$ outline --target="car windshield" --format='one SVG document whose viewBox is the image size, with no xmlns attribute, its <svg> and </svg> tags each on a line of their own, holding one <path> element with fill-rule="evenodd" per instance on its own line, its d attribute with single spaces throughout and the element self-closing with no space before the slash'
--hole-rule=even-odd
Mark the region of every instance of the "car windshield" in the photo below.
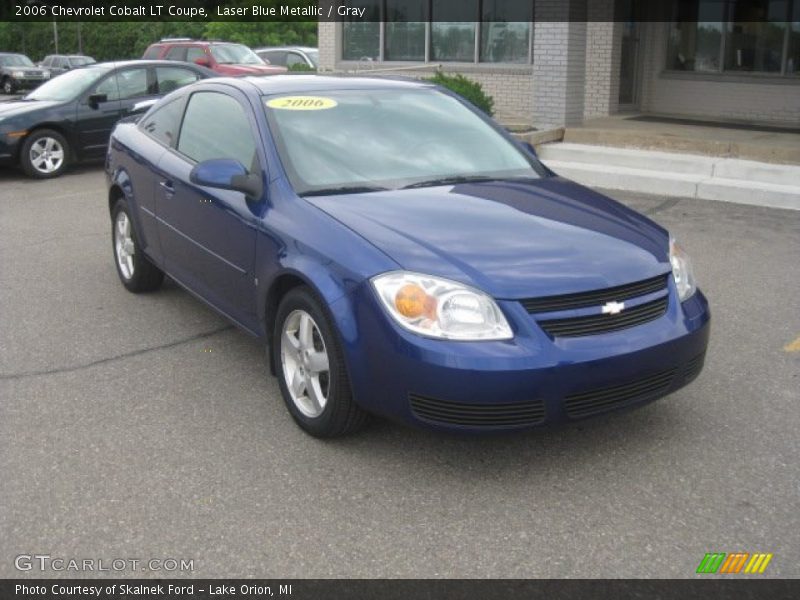
<svg viewBox="0 0 800 600">
<path fill-rule="evenodd" d="M 224 64 L 265 64 L 250 48 L 243 45 L 237 44 L 226 44 L 224 45 L 211 45 L 211 52 L 217 63 Z"/>
<path fill-rule="evenodd" d="M 319 54 L 318 50 L 309 50 L 305 51 L 305 53 L 309 58 L 316 68 L 319 64 Z"/>
<path fill-rule="evenodd" d="M 34 66 L 33 62 L 26 56 L 17 54 L 18 55 L 8 55 L 0 57 L 0 65 L 5 66 Z"/>
<path fill-rule="evenodd" d="M 25 97 L 30 100 L 48 100 L 63 101 L 73 99 L 85 90 L 108 72 L 111 68 L 96 67 L 69 71 L 45 83 Z"/>
<path fill-rule="evenodd" d="M 301 195 L 316 193 L 351 193 L 375 190 L 451 184 L 468 181 L 540 178 L 545 172 L 538 161 L 522 151 L 456 98 L 436 89 L 354 90 L 316 93 L 312 96 L 283 95 L 264 98 L 265 110 L 286 172 L 296 192 Z"/>
<path fill-rule="evenodd" d="M 76 56 L 69 59 L 72 66 L 83 66 L 95 63 L 96 62 L 93 58 L 89 57 L 81 56 Z"/>
</svg>

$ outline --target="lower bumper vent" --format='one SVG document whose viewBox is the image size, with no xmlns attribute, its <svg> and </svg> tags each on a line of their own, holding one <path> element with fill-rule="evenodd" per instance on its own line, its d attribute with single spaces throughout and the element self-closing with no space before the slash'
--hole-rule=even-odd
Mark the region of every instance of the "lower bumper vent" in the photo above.
<svg viewBox="0 0 800 600">
<path fill-rule="evenodd" d="M 629 383 L 570 395 L 565 398 L 565 405 L 568 416 L 572 418 L 580 418 L 614 409 L 632 403 L 645 400 L 662 394 L 670 388 L 677 368 L 672 368 Z"/>
<path fill-rule="evenodd" d="M 417 395 L 410 394 L 409 399 L 413 413 L 421 419 L 435 423 L 473 427 L 491 427 L 528 426 L 540 423 L 545 419 L 545 407 L 543 401 L 534 401 L 521 403 L 501 404 L 470 404 L 445 401 Z"/>
</svg>

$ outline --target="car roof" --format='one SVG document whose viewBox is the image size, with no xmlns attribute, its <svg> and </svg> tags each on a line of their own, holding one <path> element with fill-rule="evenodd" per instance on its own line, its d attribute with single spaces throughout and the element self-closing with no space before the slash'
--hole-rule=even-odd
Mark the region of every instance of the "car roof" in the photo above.
<svg viewBox="0 0 800 600">
<path fill-rule="evenodd" d="M 314 47 L 300 46 L 272 46 L 270 47 L 262 47 L 255 49 L 256 52 L 267 51 L 303 51 L 301 52 L 317 51 L 318 49 Z"/>
<path fill-rule="evenodd" d="M 24 53 L 18 52 L 0 52 L 0 56 L 26 56 Z"/>
<path fill-rule="evenodd" d="M 300 93 L 311 92 L 361 89 L 365 90 L 374 89 L 421 89 L 430 88 L 434 84 L 406 78 L 316 75 L 287 75 L 272 75 L 268 77 L 257 77 L 249 76 L 238 78 L 225 78 L 219 82 L 232 83 L 241 88 L 240 82 L 247 82 L 257 88 L 263 96 L 282 93 Z"/>
<path fill-rule="evenodd" d="M 239 42 L 220 40 L 200 40 L 181 39 L 177 40 L 164 40 L 151 44 L 151 46 L 181 46 L 204 45 L 244 45 Z"/>
</svg>

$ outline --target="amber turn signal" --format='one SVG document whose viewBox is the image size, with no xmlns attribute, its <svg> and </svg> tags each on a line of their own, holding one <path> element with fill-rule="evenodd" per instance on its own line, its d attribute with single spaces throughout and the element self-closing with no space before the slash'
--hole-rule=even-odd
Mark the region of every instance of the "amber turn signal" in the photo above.
<svg viewBox="0 0 800 600">
<path fill-rule="evenodd" d="M 433 320 L 436 314 L 436 299 L 427 294 L 423 288 L 415 284 L 406 284 L 397 291 L 395 298 L 395 306 L 399 313 L 407 318 L 414 319 L 418 318 L 424 315 Z"/>
</svg>

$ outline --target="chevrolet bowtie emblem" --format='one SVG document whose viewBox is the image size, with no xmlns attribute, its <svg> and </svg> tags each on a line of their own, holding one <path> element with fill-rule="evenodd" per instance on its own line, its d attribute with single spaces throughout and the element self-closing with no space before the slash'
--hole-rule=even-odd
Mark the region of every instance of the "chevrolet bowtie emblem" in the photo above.
<svg viewBox="0 0 800 600">
<path fill-rule="evenodd" d="M 602 306 L 602 313 L 612 315 L 620 313 L 625 307 L 624 302 L 618 302 L 612 301 L 608 302 Z"/>
</svg>

